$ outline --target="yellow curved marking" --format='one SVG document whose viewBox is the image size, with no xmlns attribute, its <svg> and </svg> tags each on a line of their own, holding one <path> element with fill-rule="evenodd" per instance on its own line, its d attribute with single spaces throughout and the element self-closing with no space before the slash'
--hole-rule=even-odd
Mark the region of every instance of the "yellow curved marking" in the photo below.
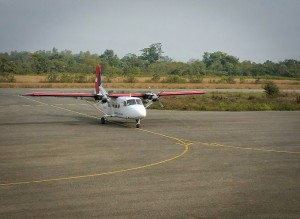
<svg viewBox="0 0 300 219">
<path fill-rule="evenodd" d="M 75 111 L 68 109 L 55 105 L 53 105 L 41 102 L 42 101 L 34 100 L 32 99 L 24 96 L 20 96 L 27 99 L 38 103 L 41 104 L 49 106 L 60 109 L 66 111 L 81 115 L 89 118 L 94 118 L 99 119 L 98 117 L 89 115 Z"/>
<path fill-rule="evenodd" d="M 0 184 L 0 186 L 18 185 L 25 184 L 29 184 L 46 182 L 61 181 L 66 180 L 79 179 L 84 178 L 101 176 L 119 173 L 122 173 L 135 170 L 146 168 L 154 166 L 168 162 L 176 159 L 184 155 L 189 149 L 188 145 L 182 145 L 184 146 L 184 150 L 181 153 L 174 157 L 161 161 L 158 162 L 145 165 L 131 168 L 118 170 L 101 173 L 89 174 L 88 175 L 74 176 L 58 178 L 47 179 L 41 180 L 25 181 L 21 182 L 7 183 Z"/>
<path fill-rule="evenodd" d="M 50 182 L 67 180 L 78 179 L 84 178 L 101 176 L 113 174 L 122 173 L 135 170 L 146 168 L 162 164 L 168 162 L 172 161 L 182 156 L 188 152 L 190 143 L 187 143 L 180 139 L 154 132 L 143 129 L 135 129 L 142 131 L 150 133 L 155 135 L 164 137 L 175 141 L 184 147 L 184 150 L 179 154 L 171 158 L 157 162 L 140 166 L 136 167 L 118 170 L 101 173 L 87 174 L 88 175 L 73 176 L 67 177 L 55 178 L 40 180 L 25 181 L 19 182 L 5 183 L 1 183 L 0 186 L 20 185 L 25 184 L 41 183 L 46 182 Z M 71 110 L 56 106 L 43 103 L 44 104 L 47 105 L 57 108 L 61 109 L 78 114 L 88 117 L 96 118 L 98 117 L 88 115 L 83 113 L 81 113 Z M 42 103 L 42 102 L 25 97 L 24 98 L 40 103 Z"/>
<path fill-rule="evenodd" d="M 212 147 L 220 147 L 236 149 L 247 150 L 259 151 L 266 152 L 284 153 L 293 154 L 300 154 L 300 152 L 287 151 L 281 150 L 264 149 L 248 147 L 243 147 L 235 146 L 225 145 L 217 143 L 209 143 L 205 142 L 193 141 L 183 139 L 179 139 L 185 142 L 189 142 L 194 144 L 196 143 L 201 144 L 205 146 Z"/>
<path fill-rule="evenodd" d="M 182 156 L 187 153 L 189 149 L 189 145 L 197 143 L 207 146 L 212 147 L 221 147 L 246 150 L 251 150 L 267 152 L 287 153 L 294 154 L 299 154 L 300 152 L 282 151 L 263 149 L 244 147 L 232 146 L 224 145 L 216 143 L 209 143 L 196 141 L 192 141 L 178 138 L 158 133 L 144 129 L 135 129 L 137 130 L 149 133 L 155 135 L 164 137 L 176 141 L 185 148 L 181 153 L 174 157 L 161 161 L 154 163 L 136 167 L 131 168 L 112 171 L 102 173 L 98 173 L 78 176 L 72 176 L 68 177 L 56 178 L 40 180 L 27 181 L 10 183 L 4 183 L 0 184 L 0 186 L 18 185 L 27 184 L 58 181 L 77 179 L 101 176 L 126 172 L 141 169 L 150 167 L 165 163 L 176 159 Z M 24 97 L 25 98 L 38 103 L 67 111 L 87 117 L 99 119 L 97 117 L 78 112 L 61 107 L 44 103 L 39 101 Z M 121 125 L 126 126 L 126 125 L 115 123 Z"/>
</svg>

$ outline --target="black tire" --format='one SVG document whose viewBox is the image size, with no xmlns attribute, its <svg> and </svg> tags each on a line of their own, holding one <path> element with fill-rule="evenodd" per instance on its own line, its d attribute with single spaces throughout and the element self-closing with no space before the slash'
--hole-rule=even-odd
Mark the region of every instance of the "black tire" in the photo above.
<svg viewBox="0 0 300 219">
<path fill-rule="evenodd" d="M 103 116 L 101 119 L 101 124 L 105 124 L 106 122 L 105 118 Z"/>
</svg>

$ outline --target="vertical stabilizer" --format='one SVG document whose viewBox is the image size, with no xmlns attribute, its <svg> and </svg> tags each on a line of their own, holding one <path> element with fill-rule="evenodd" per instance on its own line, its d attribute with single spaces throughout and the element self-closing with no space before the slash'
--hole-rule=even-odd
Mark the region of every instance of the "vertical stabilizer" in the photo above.
<svg viewBox="0 0 300 219">
<path fill-rule="evenodd" d="M 107 98 L 107 96 L 108 94 L 102 86 L 101 71 L 101 67 L 99 63 L 96 68 L 96 72 L 95 87 L 95 92 L 96 94 L 101 96 L 105 96 L 106 100 Z"/>
<path fill-rule="evenodd" d="M 101 83 L 102 85 L 101 76 L 101 67 L 99 63 L 96 68 L 96 72 L 95 87 L 95 93 L 98 94 L 99 94 Z"/>
</svg>

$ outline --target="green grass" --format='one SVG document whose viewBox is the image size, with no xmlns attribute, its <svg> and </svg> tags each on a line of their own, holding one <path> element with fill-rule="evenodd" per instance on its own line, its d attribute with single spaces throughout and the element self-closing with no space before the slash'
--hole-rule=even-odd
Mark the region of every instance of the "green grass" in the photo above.
<svg viewBox="0 0 300 219">
<path fill-rule="evenodd" d="M 187 96 L 180 96 L 164 97 L 160 99 L 164 106 L 164 110 L 182 110 L 205 111 L 285 111 L 300 110 L 300 98 L 299 94 L 293 93 L 280 93 L 277 97 L 273 98 L 269 98 L 263 93 L 240 93 L 236 92 L 232 93 L 230 92 L 222 93 L 217 92 L 213 93 L 208 93 L 203 95 Z M 160 109 L 159 104 L 155 103 L 149 108 L 154 109 Z"/>
</svg>

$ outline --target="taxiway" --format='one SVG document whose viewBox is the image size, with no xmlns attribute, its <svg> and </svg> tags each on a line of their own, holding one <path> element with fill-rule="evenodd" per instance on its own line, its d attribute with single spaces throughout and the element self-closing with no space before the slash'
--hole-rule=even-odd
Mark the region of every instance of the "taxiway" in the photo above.
<svg viewBox="0 0 300 219">
<path fill-rule="evenodd" d="M 148 110 L 146 119 L 142 121 L 141 129 L 135 129 L 135 121 L 115 120 L 104 125 L 100 124 L 101 113 L 84 101 L 70 98 L 43 98 L 23 97 L 18 95 L 29 91 L 25 89 L 0 89 L 0 218 L 87 218 L 91 217 L 106 218 L 283 218 L 299 218 L 300 214 L 300 112 L 200 112 Z"/>
</svg>

